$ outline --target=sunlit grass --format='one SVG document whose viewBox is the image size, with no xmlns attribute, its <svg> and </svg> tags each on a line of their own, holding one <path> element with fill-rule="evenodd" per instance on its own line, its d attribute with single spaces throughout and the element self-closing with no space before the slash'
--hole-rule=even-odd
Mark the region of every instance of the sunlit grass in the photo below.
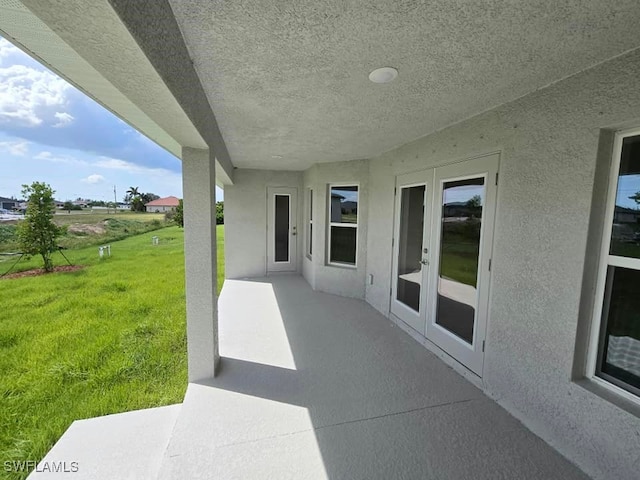
<svg viewBox="0 0 640 480">
<path fill-rule="evenodd" d="M 2 307 L 0 317 L 0 460 L 40 460 L 74 420 L 108 414 L 181 402 L 187 382 L 186 357 L 183 231 L 176 226 L 112 243 L 112 257 L 100 260 L 95 247 L 65 251 L 72 263 L 87 266 L 83 270 L 71 273 L 56 273 L 35 277 L 1 280 Z M 224 278 L 223 229 L 218 226 L 218 280 L 220 289 Z M 24 474 L 0 472 L 0 478 L 23 478 Z M 152 245 L 151 235 L 159 236 L 159 246 Z"/>
</svg>

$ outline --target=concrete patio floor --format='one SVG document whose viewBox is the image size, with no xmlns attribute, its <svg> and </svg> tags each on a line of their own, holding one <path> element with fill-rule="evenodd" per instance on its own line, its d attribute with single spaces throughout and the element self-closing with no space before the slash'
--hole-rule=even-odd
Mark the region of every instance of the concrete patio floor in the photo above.
<svg viewBox="0 0 640 480">
<path fill-rule="evenodd" d="M 266 279 L 226 280 L 219 302 L 220 347 L 223 358 L 220 376 L 205 384 L 190 384 L 162 461 L 159 478 L 164 479 L 457 479 L 585 479 L 585 475 L 464 378 L 362 301 L 314 292 L 300 276 L 277 276 Z"/>
</svg>

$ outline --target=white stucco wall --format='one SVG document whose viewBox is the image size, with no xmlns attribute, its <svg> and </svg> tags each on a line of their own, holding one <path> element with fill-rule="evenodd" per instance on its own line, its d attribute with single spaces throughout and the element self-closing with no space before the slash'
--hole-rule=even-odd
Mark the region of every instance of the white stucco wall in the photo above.
<svg viewBox="0 0 640 480">
<path fill-rule="evenodd" d="M 303 192 L 302 185 L 303 172 L 273 171 L 245 169 L 236 169 L 234 173 L 234 184 L 225 186 L 224 194 L 225 206 L 225 278 L 239 278 L 264 276 L 267 272 L 267 187 L 296 187 L 298 195 L 297 224 L 300 232 L 302 220 L 301 196 Z M 301 256 L 303 252 L 302 235 L 297 234 L 297 269 L 301 272 Z"/>
<path fill-rule="evenodd" d="M 572 382 L 571 378 L 588 228 L 600 129 L 640 123 L 640 51 L 635 51 L 496 109 L 399 148 L 371 161 L 367 272 L 374 275 L 374 285 L 367 286 L 366 301 L 385 314 L 389 312 L 389 299 L 395 175 L 496 151 L 501 151 L 500 179 L 494 242 L 493 268 L 485 363 L 482 383 L 484 389 L 537 433 L 595 478 L 637 479 L 640 468 L 640 419 Z"/>
</svg>

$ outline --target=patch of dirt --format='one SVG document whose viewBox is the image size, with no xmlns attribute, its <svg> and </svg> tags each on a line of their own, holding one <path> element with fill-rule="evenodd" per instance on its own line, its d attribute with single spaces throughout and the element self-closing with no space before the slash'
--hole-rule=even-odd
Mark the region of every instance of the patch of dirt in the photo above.
<svg viewBox="0 0 640 480">
<path fill-rule="evenodd" d="M 43 275 L 48 273 L 43 269 L 33 269 L 25 271 L 9 274 L 3 277 L 0 277 L 0 279 L 10 279 L 27 277 L 31 277 Z M 54 267 L 53 272 L 49 272 L 51 273 L 66 272 L 72 272 L 80 270 L 84 268 L 83 266 L 79 265 L 66 265 L 64 266 L 60 266 Z"/>
<path fill-rule="evenodd" d="M 67 230 L 69 233 L 78 234 L 100 235 L 106 233 L 105 222 L 101 222 L 96 224 L 88 224 L 74 223 L 68 226 Z"/>
</svg>

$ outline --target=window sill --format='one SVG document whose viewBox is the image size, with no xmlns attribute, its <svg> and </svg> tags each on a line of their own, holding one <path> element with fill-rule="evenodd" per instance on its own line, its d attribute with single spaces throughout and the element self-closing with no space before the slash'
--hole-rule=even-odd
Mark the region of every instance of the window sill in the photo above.
<svg viewBox="0 0 640 480">
<path fill-rule="evenodd" d="M 611 386 L 604 380 L 584 378 L 574 382 L 579 386 L 615 405 L 629 413 L 637 417 L 640 417 L 640 398 L 636 401 L 629 398 L 625 395 L 617 391 L 619 387 Z"/>
<path fill-rule="evenodd" d="M 353 270 L 357 270 L 357 265 L 355 265 L 343 263 L 330 262 L 326 264 L 326 266 L 346 269 Z"/>
</svg>

